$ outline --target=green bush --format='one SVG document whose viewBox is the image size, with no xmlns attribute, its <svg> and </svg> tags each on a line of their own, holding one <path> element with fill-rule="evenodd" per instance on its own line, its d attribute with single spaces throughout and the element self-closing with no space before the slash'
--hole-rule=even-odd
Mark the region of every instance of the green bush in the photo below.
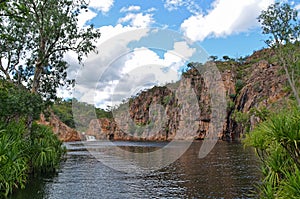
<svg viewBox="0 0 300 199">
<path fill-rule="evenodd" d="M 65 149 L 61 147 L 61 143 L 58 139 L 48 127 L 35 124 L 33 124 L 31 137 L 25 139 L 24 135 L 28 130 L 23 123 L 10 122 L 9 124 L 3 123 L 0 124 L 0 195 L 6 196 L 12 192 L 15 188 L 24 188 L 25 184 L 27 181 L 29 173 L 34 172 L 47 172 L 54 171 L 58 166 Z"/>
<path fill-rule="evenodd" d="M 16 188 L 24 188 L 27 178 L 27 174 L 29 169 L 28 159 L 29 157 L 26 153 L 28 147 L 27 143 L 22 140 L 22 137 L 25 130 L 24 125 L 14 123 L 7 126 L 1 125 L 0 130 L 0 194 L 6 196 L 10 193 Z"/>
<path fill-rule="evenodd" d="M 55 170 L 59 165 L 61 157 L 65 152 L 65 148 L 61 147 L 62 143 L 56 136 L 49 127 L 41 125 L 34 124 L 33 127 L 32 132 L 30 149 L 29 153 L 31 157 L 31 163 L 33 167 L 33 170 L 39 172 L 44 172 L 55 171 Z"/>
<path fill-rule="evenodd" d="M 259 187 L 260 198 L 300 198 L 300 171 L 299 173 L 300 165 L 300 125 L 300 113 L 299 108 L 295 107 L 290 110 L 283 111 L 283 112 L 271 115 L 268 119 L 257 126 L 253 132 L 249 133 L 244 141 L 245 145 L 255 147 L 257 153 L 262 161 L 262 169 L 264 177 L 262 183 Z"/>
<path fill-rule="evenodd" d="M 40 96 L 36 94 L 33 94 L 24 88 L 20 86 L 18 87 L 4 80 L 0 80 L 0 120 L 2 121 L 9 122 L 15 120 L 20 120 L 32 115 L 33 119 L 38 119 L 41 112 L 44 106 L 44 102 Z"/>
<path fill-rule="evenodd" d="M 238 94 L 242 89 L 245 85 L 246 84 L 242 81 L 244 80 L 238 79 L 235 84 L 236 93 Z"/>
</svg>

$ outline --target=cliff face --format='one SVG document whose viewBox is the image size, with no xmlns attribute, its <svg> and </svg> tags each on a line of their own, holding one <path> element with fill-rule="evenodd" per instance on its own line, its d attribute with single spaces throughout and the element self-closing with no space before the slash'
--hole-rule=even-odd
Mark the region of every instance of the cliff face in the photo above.
<svg viewBox="0 0 300 199">
<path fill-rule="evenodd" d="M 161 140 L 184 139 L 203 139 L 207 133 L 212 115 L 210 96 L 207 86 L 203 78 L 196 69 L 192 69 L 184 74 L 181 81 L 161 87 L 155 87 L 147 91 L 144 91 L 127 103 L 120 106 L 118 110 L 114 112 L 114 120 L 105 119 L 91 120 L 87 134 L 92 135 L 99 139 L 130 140 Z M 289 93 L 284 91 L 286 84 L 286 77 L 280 71 L 280 65 L 272 64 L 265 60 L 254 62 L 258 55 L 254 54 L 246 63 L 229 63 L 229 67 L 221 72 L 222 79 L 226 93 L 227 106 L 227 114 L 224 120 L 223 130 L 217 133 L 220 139 L 238 139 L 244 131 L 246 124 L 251 129 L 262 119 L 256 115 L 252 110 L 259 110 L 263 108 L 269 108 L 275 103 L 285 98 Z M 245 121 L 241 122 L 235 115 L 237 113 L 247 116 Z M 192 118 L 194 124 L 189 124 L 188 118 Z"/>
<path fill-rule="evenodd" d="M 181 140 L 192 139 L 203 139 L 208 131 L 209 126 L 211 119 L 211 110 L 210 106 L 211 100 L 207 86 L 203 78 L 199 73 L 197 69 L 193 68 L 184 74 L 181 81 L 176 83 L 167 85 L 163 87 L 155 87 L 141 93 L 133 99 L 130 99 L 128 103 L 121 105 L 114 113 L 114 120 L 104 119 L 91 120 L 89 129 L 86 134 L 94 136 L 99 139 L 130 140 L 168 140 L 177 139 Z M 235 94 L 234 75 L 229 69 L 222 73 L 222 78 L 226 92 L 231 94 Z M 224 130 L 217 133 L 221 139 L 227 127 L 227 121 L 224 117 Z"/>
<path fill-rule="evenodd" d="M 71 128 L 62 122 L 57 116 L 52 113 L 51 114 L 49 118 L 49 122 L 48 120 L 47 122 L 43 114 L 42 116 L 41 114 L 40 121 L 37 122 L 40 124 L 42 124 L 51 127 L 54 133 L 55 134 L 56 134 L 61 141 L 67 142 L 76 141 L 80 141 L 81 139 L 81 138 L 78 132 L 75 130 Z"/>
<path fill-rule="evenodd" d="M 211 97 L 209 92 L 207 79 L 202 76 L 196 68 L 192 68 L 183 74 L 182 79 L 178 82 L 169 84 L 162 87 L 155 87 L 141 93 L 120 106 L 118 109 L 113 112 L 113 119 L 104 118 L 91 120 L 85 134 L 94 136 L 98 139 L 125 140 L 153 140 L 151 141 L 177 139 L 181 140 L 194 139 L 202 139 L 207 135 L 212 119 Z M 262 53 L 268 58 L 268 50 L 263 50 L 254 54 L 246 60 L 242 62 L 236 62 L 231 60 L 223 62 L 215 62 L 220 70 L 222 81 L 225 89 L 227 105 L 222 130 L 217 132 L 220 139 L 232 140 L 237 139 L 244 133 L 245 129 L 252 129 L 262 118 L 257 112 L 266 109 L 270 109 L 274 104 L 279 103 L 288 97 L 289 93 L 286 88 L 286 77 L 280 70 L 280 66 L 260 58 Z M 49 124 L 63 141 L 68 141 L 81 140 L 77 132 L 67 127 L 60 122 L 58 118 L 53 116 Z"/>
<path fill-rule="evenodd" d="M 272 64 L 265 60 L 263 60 L 254 64 L 249 68 L 247 72 L 248 76 L 242 78 L 245 84 L 239 93 L 234 102 L 235 106 L 234 107 L 235 111 L 238 111 L 242 113 L 248 113 L 249 117 L 248 124 L 251 130 L 258 123 L 260 122 L 261 118 L 251 111 L 251 109 L 259 110 L 263 108 L 269 109 L 272 105 L 279 102 L 289 95 L 289 93 L 283 90 L 285 89 L 287 80 L 285 75 L 280 72 L 280 66 Z M 242 124 L 238 123 L 233 119 L 228 119 L 228 128 L 226 132 L 231 134 L 232 137 L 239 137 L 243 130 Z"/>
</svg>

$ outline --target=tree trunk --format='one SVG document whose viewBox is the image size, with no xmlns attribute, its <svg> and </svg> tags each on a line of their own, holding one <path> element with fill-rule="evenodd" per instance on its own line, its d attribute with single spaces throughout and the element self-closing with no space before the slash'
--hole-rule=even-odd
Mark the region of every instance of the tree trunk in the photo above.
<svg viewBox="0 0 300 199">
<path fill-rule="evenodd" d="M 37 93 L 39 86 L 40 79 L 42 71 L 42 67 L 41 64 L 36 64 L 34 76 L 33 81 L 31 92 L 33 93 Z"/>
</svg>

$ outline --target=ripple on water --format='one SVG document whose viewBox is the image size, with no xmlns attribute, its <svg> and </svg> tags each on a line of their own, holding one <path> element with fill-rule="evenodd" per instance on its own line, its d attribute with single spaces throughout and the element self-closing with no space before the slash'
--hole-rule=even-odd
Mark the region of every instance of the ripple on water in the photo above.
<svg viewBox="0 0 300 199">
<path fill-rule="evenodd" d="M 241 144 L 218 142 L 214 149 L 208 156 L 203 159 L 198 158 L 201 142 L 195 142 L 186 153 L 175 162 L 168 166 L 159 170 L 144 174 L 125 173 L 114 170 L 106 166 L 95 158 L 87 149 L 96 151 L 102 147 L 113 146 L 139 148 L 143 147 L 154 148 L 162 147 L 167 143 L 151 142 L 91 142 L 87 143 L 81 142 L 65 143 L 68 150 L 67 155 L 67 160 L 61 164 L 61 167 L 56 175 L 50 176 L 46 176 L 32 180 L 26 189 L 19 191 L 10 198 L 17 199 L 74 199 L 122 198 L 251 198 L 247 195 L 254 190 L 254 182 L 258 182 L 260 177 L 257 160 L 254 154 L 251 150 L 244 150 Z M 122 162 L 117 162 L 114 164 L 122 164 Z"/>
</svg>

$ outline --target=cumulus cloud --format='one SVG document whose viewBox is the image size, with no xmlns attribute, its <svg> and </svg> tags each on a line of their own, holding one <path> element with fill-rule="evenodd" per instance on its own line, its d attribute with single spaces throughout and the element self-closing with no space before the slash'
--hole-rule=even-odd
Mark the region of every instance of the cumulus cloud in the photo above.
<svg viewBox="0 0 300 199">
<path fill-rule="evenodd" d="M 97 16 L 97 13 L 92 10 L 94 10 L 102 12 L 104 14 L 108 12 L 111 8 L 113 6 L 114 0 L 90 0 L 87 11 L 86 12 L 84 11 L 79 14 L 78 18 L 78 22 L 77 24 L 79 28 L 80 28 L 84 27 L 86 23 Z"/>
<path fill-rule="evenodd" d="M 123 66 L 127 59 L 126 55 L 129 50 L 127 46 L 129 42 L 135 41 L 140 39 L 147 34 L 147 29 L 138 30 L 134 27 L 125 27 L 120 24 L 116 26 L 105 26 L 100 28 L 102 35 L 98 42 L 98 54 L 94 53 L 90 54 L 88 59 L 84 62 L 84 67 L 80 68 L 75 65 L 68 70 L 73 71 L 77 71 L 76 78 L 76 83 L 75 90 L 73 94 L 78 100 L 93 104 L 103 104 L 107 105 L 110 100 L 109 98 L 113 88 L 118 82 L 121 77 L 121 71 Z M 133 30 L 137 31 L 132 32 Z"/>
<path fill-rule="evenodd" d="M 137 94 L 140 90 L 152 88 L 155 85 L 164 85 L 167 83 L 178 81 L 179 79 L 178 71 L 183 67 L 184 67 L 188 59 L 195 53 L 196 49 L 189 47 L 186 42 L 182 41 L 180 42 L 175 42 L 172 50 L 169 50 L 164 53 L 163 58 L 159 57 L 157 53 L 151 49 L 144 47 L 139 48 L 135 48 L 132 52 L 127 55 L 127 59 L 123 64 L 124 67 L 120 70 L 121 79 L 118 85 L 115 87 L 113 95 L 119 97 L 114 99 L 114 101 L 119 102 L 123 99 L 128 98 Z"/>
<path fill-rule="evenodd" d="M 129 13 L 124 17 L 119 19 L 118 22 L 119 23 L 129 23 L 130 25 L 130 26 L 138 28 L 144 28 L 148 27 L 155 22 L 153 18 L 153 14 L 147 13 L 146 14 L 140 13 L 134 14 L 136 13 Z"/>
<path fill-rule="evenodd" d="M 140 11 L 141 7 L 139 6 L 128 6 L 130 7 L 125 7 L 121 8 L 120 12 L 129 12 L 136 11 Z"/>
<path fill-rule="evenodd" d="M 267 8 L 270 4 L 274 3 L 274 0 L 221 0 L 217 0 L 212 4 L 212 8 L 206 15 L 200 14 L 194 15 L 185 20 L 181 25 L 181 29 L 186 36 L 191 39 L 195 41 L 202 41 L 206 38 L 210 36 L 215 37 L 222 37 L 230 35 L 235 33 L 246 32 L 257 26 L 258 26 L 257 18 L 261 11 Z"/>
<path fill-rule="evenodd" d="M 78 17 L 78 21 L 77 26 L 80 28 L 84 27 L 86 23 L 87 22 L 91 20 L 92 19 L 97 16 L 97 13 L 93 12 L 91 9 L 87 9 L 87 12 L 81 12 Z"/>
<path fill-rule="evenodd" d="M 90 0 L 89 7 L 91 7 L 95 9 L 104 13 L 106 13 L 110 10 L 114 3 L 114 0 Z"/>
<path fill-rule="evenodd" d="M 189 11 L 194 14 L 196 14 L 201 13 L 201 9 L 202 10 L 199 4 L 200 3 L 196 3 L 195 0 L 165 0 L 164 6 L 167 10 L 171 11 L 179 9 L 180 7 L 184 7 Z"/>
<path fill-rule="evenodd" d="M 192 48 L 189 47 L 186 42 L 182 41 L 180 42 L 175 42 L 172 50 L 169 50 L 164 53 L 163 58 L 160 58 L 156 52 L 147 48 L 143 47 L 134 49 L 134 51 L 128 55 L 128 59 L 125 63 L 123 68 L 122 71 L 123 74 L 129 73 L 130 71 L 134 70 L 139 67 L 144 66 L 156 65 L 161 67 L 164 68 L 171 68 L 176 71 L 178 71 L 180 67 L 182 67 L 187 60 L 195 53 L 196 49 Z"/>
<path fill-rule="evenodd" d="M 150 29 L 138 29 L 134 27 L 119 25 L 115 26 L 107 26 L 100 28 L 103 33 L 102 37 L 99 41 L 99 54 L 91 54 L 85 62 L 85 66 L 78 71 L 77 67 L 76 85 L 74 93 L 74 97 L 81 101 L 93 104 L 99 107 L 104 108 L 120 103 L 123 99 L 131 97 L 141 90 L 157 85 L 162 85 L 166 83 L 178 80 L 179 78 L 178 72 L 180 68 L 186 65 L 186 61 L 192 56 L 196 50 L 189 47 L 187 43 L 183 41 L 174 42 L 173 49 L 166 50 L 161 58 L 154 50 L 144 47 L 140 47 L 130 50 L 128 44 L 134 41 L 137 41 L 149 34 Z"/>
</svg>

